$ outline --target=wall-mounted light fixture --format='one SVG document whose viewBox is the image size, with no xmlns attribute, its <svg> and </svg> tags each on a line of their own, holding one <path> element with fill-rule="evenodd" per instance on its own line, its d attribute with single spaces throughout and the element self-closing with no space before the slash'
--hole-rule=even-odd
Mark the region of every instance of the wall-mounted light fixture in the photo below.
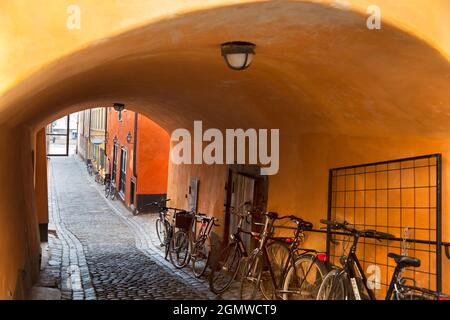
<svg viewBox="0 0 450 320">
<path fill-rule="evenodd" d="M 129 144 L 132 143 L 133 139 L 133 137 L 131 133 L 132 132 L 129 132 L 126 138 L 126 139 Z"/>
<path fill-rule="evenodd" d="M 249 42 L 237 41 L 227 42 L 221 45 L 221 51 L 227 66 L 234 70 L 243 70 L 248 68 L 251 64 L 253 60 L 255 53 L 255 49 L 256 45 Z"/>
<path fill-rule="evenodd" d="M 114 103 L 113 107 L 115 108 L 113 109 L 119 113 L 118 116 L 120 122 L 122 119 L 122 112 L 125 108 L 125 105 L 121 103 Z"/>
</svg>

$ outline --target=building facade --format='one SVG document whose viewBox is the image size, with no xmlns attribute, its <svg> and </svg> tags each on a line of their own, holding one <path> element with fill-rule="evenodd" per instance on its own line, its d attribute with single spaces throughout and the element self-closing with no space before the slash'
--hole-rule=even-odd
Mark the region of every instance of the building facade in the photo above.
<svg viewBox="0 0 450 320">
<path fill-rule="evenodd" d="M 108 160 L 110 164 L 110 172 L 120 199 L 133 211 L 146 211 L 151 209 L 146 204 L 166 196 L 167 192 L 168 167 L 170 144 L 170 138 L 166 131 L 146 117 L 133 111 L 125 110 L 119 113 L 112 108 L 108 108 L 107 115 L 108 122 L 107 127 L 107 143 L 106 147 Z"/>
<path fill-rule="evenodd" d="M 86 161 L 86 160 L 91 159 L 95 170 L 101 171 L 102 175 L 106 172 L 109 165 L 106 161 L 106 152 L 105 142 L 107 126 L 107 108 L 95 108 L 82 111 L 79 113 L 78 134 L 78 153 L 81 158 Z"/>
</svg>

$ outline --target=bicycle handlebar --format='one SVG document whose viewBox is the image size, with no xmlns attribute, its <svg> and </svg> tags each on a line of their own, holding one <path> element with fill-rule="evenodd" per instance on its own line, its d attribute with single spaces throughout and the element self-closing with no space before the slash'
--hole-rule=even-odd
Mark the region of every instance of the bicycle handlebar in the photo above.
<svg viewBox="0 0 450 320">
<path fill-rule="evenodd" d="M 155 201 L 145 204 L 144 207 L 150 206 L 154 206 L 163 207 L 163 205 L 161 204 L 171 201 L 171 199 L 162 199 L 158 201 Z M 166 208 L 165 205 L 164 208 Z"/>
<path fill-rule="evenodd" d="M 391 234 L 377 231 L 375 230 L 356 230 L 358 229 L 348 227 L 349 223 L 347 221 L 341 222 L 325 220 L 321 219 L 320 222 L 328 226 L 332 229 L 336 230 L 340 230 L 341 229 L 350 233 L 354 235 L 365 236 L 371 237 L 379 239 L 390 239 L 395 238 L 395 236 Z"/>
<path fill-rule="evenodd" d="M 366 230 L 362 231 L 365 236 L 370 236 L 370 237 L 386 239 L 391 239 L 395 238 L 395 236 L 391 234 L 378 231 L 374 230 Z"/>
<path fill-rule="evenodd" d="M 289 219 L 297 224 L 297 228 L 305 230 L 310 230 L 313 228 L 313 224 L 298 217 L 293 215 L 288 215 L 279 217 L 277 213 L 273 212 L 267 212 L 262 214 L 266 216 L 270 219 L 275 220 L 280 220 Z"/>
</svg>

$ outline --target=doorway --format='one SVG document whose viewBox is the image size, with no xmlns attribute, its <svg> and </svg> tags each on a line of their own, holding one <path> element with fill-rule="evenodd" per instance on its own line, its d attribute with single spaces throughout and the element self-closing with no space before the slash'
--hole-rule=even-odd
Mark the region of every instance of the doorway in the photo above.
<svg viewBox="0 0 450 320">
<path fill-rule="evenodd" d="M 132 180 L 130 183 L 130 208 L 131 206 L 134 210 L 135 196 L 135 181 Z"/>
<path fill-rule="evenodd" d="M 255 166 L 239 166 L 230 166 L 229 175 L 227 186 L 224 242 L 227 244 L 231 234 L 235 233 L 237 226 L 238 218 L 230 212 L 231 208 L 235 208 L 238 212 L 244 210 L 243 204 L 249 201 L 253 209 L 257 209 L 262 212 L 266 211 L 268 192 L 268 177 L 259 175 L 259 167 Z M 261 221 L 261 216 L 253 216 L 249 221 L 244 221 L 242 226 L 244 230 L 248 230 L 257 231 L 252 223 Z M 241 236 L 245 245 L 251 250 L 256 246 L 250 235 L 245 234 Z"/>
<path fill-rule="evenodd" d="M 116 183 L 117 169 L 117 163 L 118 145 L 116 144 L 114 144 L 113 149 L 113 158 L 112 167 L 111 178 L 112 182 Z"/>
<path fill-rule="evenodd" d="M 127 152 L 125 148 L 121 149 L 120 163 L 120 167 L 119 184 L 119 195 L 121 196 L 122 200 L 125 200 L 126 182 L 126 176 L 127 156 Z"/>
<path fill-rule="evenodd" d="M 244 209 L 243 204 L 250 201 L 253 205 L 254 197 L 255 183 L 255 179 L 238 173 L 232 173 L 232 185 L 231 200 L 230 204 L 239 214 Z M 238 222 L 239 218 L 235 215 L 231 214 L 230 217 L 228 237 L 229 237 L 236 232 Z M 247 248 L 251 248 L 251 239 L 250 235 L 246 234 L 242 234 L 242 239 Z M 245 230 L 251 230 L 252 222 L 252 218 L 247 221 L 243 221 L 242 228 Z"/>
</svg>

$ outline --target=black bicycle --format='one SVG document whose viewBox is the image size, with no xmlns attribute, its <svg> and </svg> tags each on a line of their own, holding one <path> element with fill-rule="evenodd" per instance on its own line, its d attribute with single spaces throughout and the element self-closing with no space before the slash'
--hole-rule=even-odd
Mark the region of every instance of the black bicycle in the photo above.
<svg viewBox="0 0 450 320">
<path fill-rule="evenodd" d="M 105 197 L 108 198 L 110 195 L 111 189 L 110 184 L 111 186 L 111 175 L 109 174 L 105 174 L 104 180 L 104 184 L 103 184 L 105 189 L 104 190 Z"/>
<path fill-rule="evenodd" d="M 93 166 L 92 161 L 91 159 L 87 159 L 86 162 L 87 171 L 90 176 L 94 175 L 93 174 Z"/>
<path fill-rule="evenodd" d="M 246 207 L 244 211 L 246 213 L 241 213 L 235 212 L 235 208 L 231 208 L 230 213 L 238 217 L 237 227 L 235 232 L 230 237 L 230 241 L 226 247 L 220 253 L 216 261 L 211 268 L 211 272 L 209 278 L 209 282 L 210 290 L 216 294 L 220 294 L 226 291 L 231 285 L 236 278 L 241 266 L 242 259 L 248 257 L 247 249 L 242 239 L 241 234 L 243 233 L 250 234 L 255 238 L 260 234 L 246 231 L 242 229 L 243 222 L 251 223 L 248 220 L 252 213 L 250 210 L 251 202 L 245 202 L 240 207 Z"/>
<path fill-rule="evenodd" d="M 319 290 L 317 297 L 318 300 L 376 300 L 375 293 L 367 286 L 367 279 L 356 254 L 357 245 L 360 237 L 368 237 L 377 239 L 381 241 L 394 238 L 393 235 L 373 230 L 360 230 L 350 227 L 349 223 L 324 220 L 320 221 L 327 225 L 330 230 L 342 230 L 353 238 L 352 245 L 347 256 L 341 256 L 341 261 L 342 267 L 336 267 L 327 274 Z M 409 267 L 419 267 L 421 262 L 416 258 L 389 253 L 388 257 L 394 259 L 396 266 L 392 277 L 384 300 L 417 300 L 440 299 L 448 299 L 448 296 L 437 293 L 427 289 L 406 285 L 408 279 L 400 277 L 403 270 Z"/>
<path fill-rule="evenodd" d="M 158 213 L 159 215 L 155 222 L 155 226 L 157 235 L 160 243 L 160 246 L 165 246 L 167 243 L 167 238 L 171 231 L 171 224 L 168 218 L 168 212 L 169 208 L 165 205 L 171 200 L 169 199 L 161 199 L 160 201 L 156 202 L 152 202 L 150 205 L 159 207 Z"/>
<path fill-rule="evenodd" d="M 95 182 L 101 185 L 104 185 L 105 183 L 105 181 L 102 175 L 100 170 L 99 170 L 95 172 Z"/>
<path fill-rule="evenodd" d="M 265 216 L 264 228 L 262 232 L 259 247 L 255 249 L 249 258 L 246 263 L 241 281 L 241 299 L 248 299 L 252 300 L 257 299 L 314 299 L 328 270 L 325 263 L 326 255 L 318 253 L 315 249 L 301 249 L 298 247 L 303 238 L 303 232 L 312 229 L 312 224 L 300 218 L 293 216 L 287 216 L 279 217 L 277 213 L 271 212 L 262 214 Z M 280 237 L 273 237 L 274 229 L 274 221 L 284 219 L 289 219 L 297 225 L 294 238 Z M 278 244 L 278 249 L 269 255 L 270 248 L 274 248 L 274 244 Z M 270 258 L 271 256 L 277 258 L 275 260 Z"/>
<path fill-rule="evenodd" d="M 155 223 L 156 232 L 161 246 L 165 248 L 165 257 L 166 261 L 170 257 L 172 264 L 177 268 L 181 267 L 183 259 L 180 255 L 182 251 L 183 245 L 182 239 L 176 240 L 173 247 L 172 244 L 176 228 L 184 230 L 184 224 L 191 223 L 182 218 L 186 217 L 189 219 L 193 218 L 192 213 L 186 211 L 178 208 L 168 207 L 167 203 L 171 199 L 162 199 L 162 200 L 148 204 L 147 206 L 159 206 L 159 216 Z M 171 251 L 178 251 L 178 254 L 174 253 L 173 258 L 171 255 Z M 178 226 L 176 223 L 176 218 L 178 215 Z M 168 213 L 172 210 L 171 214 Z"/>
<path fill-rule="evenodd" d="M 110 179 L 106 179 L 105 182 L 105 196 L 106 198 L 110 198 L 111 200 L 115 200 L 117 192 L 116 191 L 116 187 L 114 181 L 113 181 Z"/>
<path fill-rule="evenodd" d="M 189 253 L 190 259 L 192 263 L 192 269 L 195 277 L 200 278 L 205 272 L 209 264 L 210 257 L 212 248 L 212 242 L 210 236 L 213 226 L 220 226 L 216 223 L 219 219 L 212 217 L 208 217 L 204 214 L 199 213 L 195 218 L 194 223 L 194 228 L 188 234 L 190 244 L 189 249 Z M 200 223 L 200 227 L 197 231 L 197 223 Z"/>
</svg>

